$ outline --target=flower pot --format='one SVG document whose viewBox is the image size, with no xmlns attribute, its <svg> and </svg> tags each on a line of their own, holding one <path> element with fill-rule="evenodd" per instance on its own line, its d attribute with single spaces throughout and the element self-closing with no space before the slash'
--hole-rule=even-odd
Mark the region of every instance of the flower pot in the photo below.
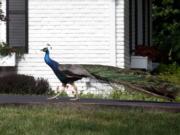
<svg viewBox="0 0 180 135">
<path fill-rule="evenodd" d="M 5 56 L 0 55 L 0 67 L 11 67 L 16 65 L 16 60 L 15 53 L 11 53 L 13 54 Z"/>
<path fill-rule="evenodd" d="M 147 56 L 143 57 L 145 56 L 131 56 L 131 68 L 134 69 L 139 69 L 152 70 L 152 61 L 150 59 L 149 60 Z"/>
</svg>

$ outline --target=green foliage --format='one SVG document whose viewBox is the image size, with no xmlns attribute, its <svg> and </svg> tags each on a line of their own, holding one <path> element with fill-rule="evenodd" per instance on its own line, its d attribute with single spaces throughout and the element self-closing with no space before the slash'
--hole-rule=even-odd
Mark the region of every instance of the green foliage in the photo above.
<svg viewBox="0 0 180 135">
<path fill-rule="evenodd" d="M 65 92 L 64 90 L 60 92 L 59 95 L 61 97 L 68 97 L 68 93 L 67 95 L 66 90 Z"/>
<path fill-rule="evenodd" d="M 108 94 L 105 95 L 101 94 L 97 94 L 89 93 L 85 94 L 81 93 L 80 96 L 82 98 L 88 98 L 103 99 L 107 99 L 122 100 L 135 100 L 150 101 L 169 101 L 161 98 L 160 98 L 152 96 L 139 92 L 131 90 L 122 90 L 124 91 L 118 90 L 113 90 L 110 94 L 106 95 Z"/>
<path fill-rule="evenodd" d="M 80 94 L 81 99 L 82 98 L 93 98 L 100 99 L 104 98 L 102 94 L 94 94 L 89 92 L 85 94 L 82 92 Z M 107 96 L 106 98 L 108 98 Z"/>
<path fill-rule="evenodd" d="M 96 97 L 95 94 L 90 93 L 84 94 L 81 92 L 80 95 L 81 98 L 95 98 Z"/>
<path fill-rule="evenodd" d="M 180 83 L 180 66 L 179 66 L 175 63 L 167 65 L 163 64 L 160 64 L 159 67 L 158 67 L 156 72 L 157 72 L 160 79 L 170 82 L 174 84 L 175 84 L 179 85 Z"/>
<path fill-rule="evenodd" d="M 122 69 L 108 66 L 101 66 L 97 65 L 93 66 L 83 65 L 90 73 L 95 74 L 103 78 L 104 80 L 112 82 L 110 81 L 112 81 L 116 82 L 120 84 L 126 83 L 133 85 L 138 86 L 138 88 L 142 88 L 147 91 L 154 93 L 159 93 L 157 94 L 168 96 L 172 98 L 176 98 L 177 94 L 176 96 L 177 91 L 180 91 L 180 82 L 179 84 L 177 80 L 176 86 L 174 83 L 159 77 L 159 75 L 153 75 L 148 72 L 139 71 L 133 70 Z M 178 80 L 178 75 L 177 77 L 175 73 L 174 75 Z M 137 94 L 139 93 L 138 90 L 136 90 Z M 132 90 L 134 90 L 133 88 Z M 128 86 L 127 87 L 128 89 Z"/>
<path fill-rule="evenodd" d="M 176 63 L 172 63 L 174 64 L 167 64 L 169 65 L 164 64 L 160 64 L 156 70 L 157 73 L 162 74 L 177 74 L 179 72 L 180 68 Z"/>
<path fill-rule="evenodd" d="M 0 55 L 4 56 L 9 55 L 11 55 L 11 53 L 15 52 L 15 49 L 11 47 L 9 47 L 6 43 L 2 42 L 1 44 L 0 42 Z"/>
<path fill-rule="evenodd" d="M 178 6 L 180 3 L 178 0 L 154 0 L 153 3 L 153 40 L 154 45 L 158 46 L 159 49 L 162 53 L 162 62 L 175 62 L 173 61 L 179 62 L 180 60 L 180 17 L 180 9 Z"/>
<path fill-rule="evenodd" d="M 0 0 L 0 21 L 5 21 L 5 17 L 3 13 L 4 13 L 1 8 L 2 4 Z"/>
<path fill-rule="evenodd" d="M 57 93 L 59 97 L 68 97 L 68 95 L 66 91 L 64 90 L 63 90 L 59 92 L 60 91 L 57 92 L 53 90 L 52 89 L 49 93 L 48 91 L 48 95 L 53 96 L 53 95 L 57 95 Z"/>
<path fill-rule="evenodd" d="M 34 77 L 30 76 L 23 75 L 19 75 L 13 74 L 14 75 L 3 76 L 5 77 L 0 77 L 0 93 L 7 94 L 35 94 L 39 95 L 44 94 L 48 94 L 50 91 L 50 87 L 47 81 L 43 79 L 39 78 L 35 80 Z"/>
<path fill-rule="evenodd" d="M 91 74 L 94 74 L 99 76 L 109 81 L 114 80 L 112 81 L 117 81 L 121 80 L 126 81 L 134 81 L 134 80 L 138 81 L 144 79 L 144 76 L 148 75 L 150 73 L 147 72 L 131 70 L 118 68 L 116 67 L 107 66 L 95 65 L 91 66 L 93 65 L 83 65 L 84 68 L 88 70 Z"/>
<path fill-rule="evenodd" d="M 110 99 L 114 99 L 117 100 L 115 99 L 122 100 L 135 100 L 150 101 L 169 101 L 161 98 L 160 98 L 145 94 L 144 93 L 131 90 L 119 91 L 121 90 L 114 90 L 110 93 L 109 97 Z"/>
<path fill-rule="evenodd" d="M 17 54 L 15 55 L 21 57 L 24 53 L 24 49 L 22 48 L 17 48 L 11 47 L 7 44 L 3 42 L 1 43 L 0 44 L 0 54 L 1 56 L 5 56 L 10 55 L 15 52 Z"/>
<path fill-rule="evenodd" d="M 23 53 L 24 52 L 20 49 L 14 48 L 9 46 L 5 43 L 4 42 L 0 42 L 0 55 L 2 56 L 11 55 L 11 53 L 16 52 L 16 55 L 21 57 Z M 2 5 L 0 0 L 0 21 L 6 21 L 6 16 L 5 18 L 4 13 L 1 8 Z"/>
<path fill-rule="evenodd" d="M 121 99 L 123 94 L 123 92 L 119 90 L 113 90 L 110 94 L 110 98 L 113 99 Z"/>
</svg>

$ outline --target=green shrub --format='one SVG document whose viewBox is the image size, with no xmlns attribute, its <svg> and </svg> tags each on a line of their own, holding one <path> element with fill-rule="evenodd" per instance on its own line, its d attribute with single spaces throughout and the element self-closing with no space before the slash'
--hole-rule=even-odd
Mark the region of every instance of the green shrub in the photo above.
<svg viewBox="0 0 180 135">
<path fill-rule="evenodd" d="M 67 92 L 63 90 L 63 92 L 62 90 L 59 94 L 60 97 L 68 97 L 68 96 Z"/>
<path fill-rule="evenodd" d="M 12 74 L 14 75 L 3 76 L 5 77 L 0 77 L 0 93 L 9 94 L 37 94 L 35 95 L 48 94 L 50 91 L 50 87 L 48 81 L 41 78 L 35 79 L 33 78 L 35 77 L 23 75 Z"/>
<path fill-rule="evenodd" d="M 82 92 L 80 94 L 81 99 L 82 98 L 96 98 L 101 99 L 106 98 L 101 94 L 94 94 L 89 92 L 85 94 Z"/>
<path fill-rule="evenodd" d="M 110 99 L 119 100 L 135 100 L 150 101 L 165 101 L 167 100 L 157 97 L 153 96 L 140 92 L 132 90 L 130 90 L 126 89 L 125 91 L 115 90 L 113 90 L 110 94 L 108 98 Z"/>
<path fill-rule="evenodd" d="M 180 72 L 180 67 L 175 63 L 167 65 L 163 64 L 160 64 L 156 70 L 157 73 L 160 74 L 178 74 L 176 73 Z"/>
<path fill-rule="evenodd" d="M 112 99 L 121 99 L 121 98 L 123 94 L 120 90 L 114 90 L 110 93 L 109 97 Z"/>
<path fill-rule="evenodd" d="M 175 63 L 167 65 L 163 64 L 159 64 L 161 65 L 157 68 L 156 72 L 157 72 L 160 79 L 166 81 L 176 84 L 178 84 L 179 86 L 180 82 L 180 66 Z"/>
</svg>

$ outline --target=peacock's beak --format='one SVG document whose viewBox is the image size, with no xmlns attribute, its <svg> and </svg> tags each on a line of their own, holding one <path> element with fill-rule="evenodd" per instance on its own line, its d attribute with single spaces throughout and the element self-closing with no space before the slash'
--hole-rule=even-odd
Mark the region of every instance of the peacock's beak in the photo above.
<svg viewBox="0 0 180 135">
<path fill-rule="evenodd" d="M 39 51 L 45 52 L 46 50 L 46 48 L 44 48 Z"/>
<path fill-rule="evenodd" d="M 48 51 L 48 48 L 44 48 L 42 49 L 40 50 L 44 52 Z"/>
</svg>

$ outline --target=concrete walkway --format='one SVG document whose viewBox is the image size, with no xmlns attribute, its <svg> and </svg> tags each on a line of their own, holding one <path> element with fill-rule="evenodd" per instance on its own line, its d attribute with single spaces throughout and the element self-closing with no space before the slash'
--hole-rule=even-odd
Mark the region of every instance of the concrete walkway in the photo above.
<svg viewBox="0 0 180 135">
<path fill-rule="evenodd" d="M 7 105 L 11 104 L 20 105 L 27 105 L 52 104 L 69 104 L 67 103 L 73 104 L 92 105 L 108 106 L 112 107 L 131 108 L 141 108 L 151 110 L 158 110 L 174 112 L 180 112 L 180 103 L 166 102 L 154 102 L 134 101 L 116 100 L 98 99 L 84 99 L 86 98 L 81 99 L 78 101 L 71 101 L 70 98 L 62 98 L 50 100 L 46 99 L 49 97 L 45 96 L 32 96 L 10 95 L 0 95 L 0 105 Z"/>
</svg>

